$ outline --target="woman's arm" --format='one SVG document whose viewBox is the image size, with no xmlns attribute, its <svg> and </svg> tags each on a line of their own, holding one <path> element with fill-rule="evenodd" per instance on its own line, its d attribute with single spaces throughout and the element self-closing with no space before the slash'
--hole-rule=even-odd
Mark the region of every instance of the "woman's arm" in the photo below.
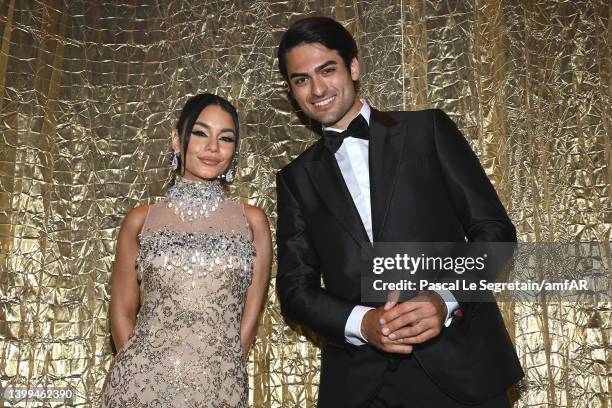
<svg viewBox="0 0 612 408">
<path fill-rule="evenodd" d="M 148 211 L 148 205 L 143 205 L 133 209 L 127 214 L 122 223 L 117 240 L 115 260 L 111 278 L 111 298 L 110 311 L 112 336 L 117 352 L 121 350 L 126 341 L 133 331 L 139 306 L 139 287 L 136 270 L 136 258 L 140 248 L 138 240 L 138 235 L 142 228 Z"/>
<path fill-rule="evenodd" d="M 256 335 L 258 319 L 266 298 L 266 293 L 269 283 L 272 258 L 272 246 L 270 229 L 266 215 L 261 209 L 250 205 L 245 205 L 245 214 L 249 225 L 253 234 L 253 241 L 256 252 L 254 259 L 252 281 L 247 293 L 241 324 L 241 342 L 245 358 L 247 355 Z"/>
</svg>

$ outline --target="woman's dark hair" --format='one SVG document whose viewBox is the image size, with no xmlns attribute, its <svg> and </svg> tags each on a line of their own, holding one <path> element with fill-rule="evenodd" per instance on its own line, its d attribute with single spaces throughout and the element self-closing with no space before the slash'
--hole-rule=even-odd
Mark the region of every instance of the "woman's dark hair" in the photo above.
<svg viewBox="0 0 612 408">
<path fill-rule="evenodd" d="M 288 81 L 288 76 L 286 62 L 286 56 L 288 52 L 299 45 L 317 43 L 324 45 L 328 49 L 337 51 L 343 60 L 349 72 L 352 59 L 357 57 L 358 51 L 356 43 L 351 34 L 339 23 L 331 18 L 323 17 L 308 17 L 300 20 L 294 23 L 284 34 L 279 45 L 277 55 L 279 69 L 285 80 Z"/>
<path fill-rule="evenodd" d="M 230 168 L 233 165 L 238 152 L 239 142 L 239 121 L 237 112 L 234 106 L 228 101 L 220 96 L 208 93 L 198 94 L 188 99 L 180 114 L 176 127 L 179 136 L 181 141 L 183 156 L 178 157 L 178 164 L 177 171 L 184 176 L 185 169 L 183 157 L 186 157 L 188 147 L 194 125 L 200 113 L 207 107 L 211 105 L 217 105 L 231 116 L 234 125 L 236 138 L 234 154 L 230 163 Z"/>
</svg>

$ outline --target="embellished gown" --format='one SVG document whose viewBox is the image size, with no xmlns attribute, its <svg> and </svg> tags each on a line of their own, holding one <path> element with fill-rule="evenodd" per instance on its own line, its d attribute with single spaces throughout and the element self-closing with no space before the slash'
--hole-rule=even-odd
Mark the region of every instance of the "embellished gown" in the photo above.
<svg viewBox="0 0 612 408">
<path fill-rule="evenodd" d="M 102 402 L 103 407 L 194 407 L 237 408 L 248 407 L 248 382 L 240 339 L 240 325 L 246 292 L 251 282 L 254 248 L 242 205 L 226 199 L 219 181 L 192 181 L 177 177 L 176 183 L 170 188 L 166 198 L 150 207 L 140 235 L 140 250 L 137 260 L 137 273 L 140 286 L 140 305 L 134 330 L 114 359 L 103 389 Z"/>
</svg>

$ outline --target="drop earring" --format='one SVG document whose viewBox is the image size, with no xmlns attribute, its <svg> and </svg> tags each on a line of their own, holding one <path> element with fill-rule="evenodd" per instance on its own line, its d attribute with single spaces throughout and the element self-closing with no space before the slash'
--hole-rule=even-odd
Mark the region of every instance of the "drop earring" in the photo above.
<svg viewBox="0 0 612 408">
<path fill-rule="evenodd" d="M 232 169 L 230 168 L 227 172 L 225 176 L 225 180 L 229 183 L 232 183 L 234 179 Z"/>
<path fill-rule="evenodd" d="M 174 151 L 172 160 L 171 165 L 172 169 L 175 171 L 177 170 L 178 166 L 178 152 Z"/>
</svg>

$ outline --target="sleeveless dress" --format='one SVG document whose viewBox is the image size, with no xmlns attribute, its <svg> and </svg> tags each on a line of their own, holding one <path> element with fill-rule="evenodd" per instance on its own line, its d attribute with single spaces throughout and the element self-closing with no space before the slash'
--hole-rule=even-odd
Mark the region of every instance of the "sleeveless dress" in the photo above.
<svg viewBox="0 0 612 408">
<path fill-rule="evenodd" d="M 166 198 L 158 203 L 151 205 L 140 235 L 140 250 L 137 260 L 137 273 L 140 286 L 140 305 L 134 330 L 114 359 L 103 388 L 102 403 L 103 407 L 183 407 L 246 408 L 248 404 L 248 382 L 240 339 L 240 326 L 246 292 L 251 282 L 254 248 L 242 206 L 225 198 L 220 183 L 216 181 L 191 181 L 177 177 Z"/>
</svg>

